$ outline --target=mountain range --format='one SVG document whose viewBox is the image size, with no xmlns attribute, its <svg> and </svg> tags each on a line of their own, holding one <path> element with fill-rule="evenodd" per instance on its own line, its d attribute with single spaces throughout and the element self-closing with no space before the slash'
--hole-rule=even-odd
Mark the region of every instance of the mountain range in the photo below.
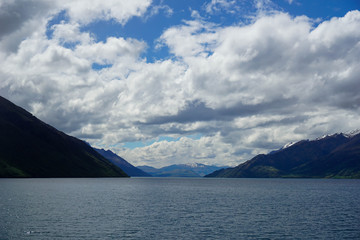
<svg viewBox="0 0 360 240">
<path fill-rule="evenodd" d="M 173 177 L 230 177 L 267 178 L 271 177 L 326 178 L 360 178 L 360 135 L 359 131 L 349 134 L 340 133 L 312 140 L 305 140 L 289 144 L 278 150 L 265 154 L 261 154 L 233 168 L 224 168 L 195 163 L 191 164 L 180 164 L 164 167 L 159 169 L 147 166 L 135 167 L 111 151 L 102 149 L 93 149 L 88 143 L 68 135 L 43 122 L 28 112 L 0 96 L 0 177 L 117 177 L 140 176 Z"/>
<path fill-rule="evenodd" d="M 309 178 L 360 178 L 360 133 L 358 131 L 352 134 L 346 134 L 340 133 L 319 138 L 311 141 L 305 140 L 295 143 L 290 144 L 276 151 L 271 152 L 268 154 L 260 154 L 236 167 L 219 170 L 205 176 L 206 177 L 252 178 L 288 177 Z"/>
<path fill-rule="evenodd" d="M 151 175 L 136 167 L 131 164 L 121 157 L 114 153 L 110 150 L 98 149 L 94 148 L 96 151 L 115 165 L 122 169 L 126 174 L 132 177 L 151 177 Z"/>
<path fill-rule="evenodd" d="M 0 96 L 0 177 L 128 177 L 128 175 L 93 149 L 93 148 L 83 141 L 68 135 L 43 122 L 25 110 L 17 106 L 6 99 Z"/>
<path fill-rule="evenodd" d="M 136 167 L 150 174 L 155 177 L 202 177 L 217 170 L 224 168 L 211 165 L 207 165 L 198 163 L 190 163 L 188 164 L 177 164 L 164 167 L 160 168 L 156 168 L 148 166 L 140 166 Z"/>
</svg>

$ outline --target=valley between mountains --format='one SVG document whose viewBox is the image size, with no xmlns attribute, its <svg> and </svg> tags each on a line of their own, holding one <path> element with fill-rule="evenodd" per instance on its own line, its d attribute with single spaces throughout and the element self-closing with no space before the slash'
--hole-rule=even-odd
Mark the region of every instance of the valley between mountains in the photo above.
<svg viewBox="0 0 360 240">
<path fill-rule="evenodd" d="M 225 166 L 219 167 L 196 163 L 186 164 L 176 164 L 158 169 L 148 166 L 141 166 L 135 167 L 124 159 L 109 150 L 93 148 L 84 141 L 68 135 L 41 121 L 30 113 L 0 96 L 0 177 L 130 177 L 204 177 L 243 178 L 360 178 L 360 135 L 359 131 L 348 134 L 340 133 L 312 140 L 305 140 L 290 144 L 278 150 L 273 151 L 267 154 L 261 154 L 235 167 L 231 168 Z"/>
</svg>

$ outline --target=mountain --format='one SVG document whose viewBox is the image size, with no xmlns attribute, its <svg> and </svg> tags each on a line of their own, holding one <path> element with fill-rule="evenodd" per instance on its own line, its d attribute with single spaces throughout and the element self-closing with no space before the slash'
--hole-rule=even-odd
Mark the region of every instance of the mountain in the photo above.
<svg viewBox="0 0 360 240">
<path fill-rule="evenodd" d="M 94 150 L 85 142 L 64 133 L 43 122 L 25 110 L 17 106 L 0 96 L 0 177 L 128 177 L 125 173 Z"/>
<path fill-rule="evenodd" d="M 294 144 L 290 144 L 283 148 L 272 152 L 266 155 L 262 154 L 256 156 L 250 160 L 241 164 L 234 168 L 229 168 L 216 171 L 206 176 L 207 177 L 246 177 L 250 178 L 289 177 L 320 178 L 360 178 L 360 133 L 348 135 L 340 133 L 329 136 L 328 135 L 311 141 L 305 140 L 298 142 Z"/>
<path fill-rule="evenodd" d="M 148 166 L 138 166 L 138 168 L 156 177 L 200 177 L 205 176 L 205 175 L 217 170 L 222 169 L 221 167 L 207 165 L 203 164 L 195 163 L 190 163 L 188 164 L 180 164 L 167 166 L 159 169 Z"/>
<path fill-rule="evenodd" d="M 162 168 L 158 169 L 147 166 L 138 166 L 138 168 L 139 168 L 155 177 L 199 177 L 201 176 L 193 171 L 185 169 L 173 169 L 169 170 L 163 169 Z M 147 168 L 147 172 L 146 170 Z"/>
<path fill-rule="evenodd" d="M 132 177 L 151 177 L 151 175 L 138 168 L 135 167 L 128 162 L 124 159 L 109 150 L 99 149 L 93 148 L 104 157 L 115 165 L 122 169 L 126 174 Z"/>
</svg>

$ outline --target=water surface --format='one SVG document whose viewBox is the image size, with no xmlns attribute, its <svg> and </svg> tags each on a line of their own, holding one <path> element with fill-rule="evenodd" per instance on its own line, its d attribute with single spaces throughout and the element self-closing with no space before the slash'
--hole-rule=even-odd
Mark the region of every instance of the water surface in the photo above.
<svg viewBox="0 0 360 240">
<path fill-rule="evenodd" d="M 150 239 L 360 239 L 360 180 L 286 179 L 225 179 L 191 178 L 94 178 L 92 179 L 0 179 L 0 239 Z"/>
</svg>

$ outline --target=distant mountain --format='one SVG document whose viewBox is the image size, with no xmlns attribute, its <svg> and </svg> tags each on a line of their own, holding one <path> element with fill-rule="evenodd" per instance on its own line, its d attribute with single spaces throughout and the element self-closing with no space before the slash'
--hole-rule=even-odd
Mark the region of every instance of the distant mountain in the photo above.
<svg viewBox="0 0 360 240">
<path fill-rule="evenodd" d="M 119 167 L 128 175 L 132 177 L 151 177 L 151 175 L 138 168 L 135 167 L 128 162 L 127 161 L 116 154 L 109 150 L 99 149 L 93 148 L 104 157 L 114 164 Z"/>
<path fill-rule="evenodd" d="M 160 172 L 160 170 L 156 168 L 150 166 L 144 165 L 142 166 L 137 166 L 137 168 L 142 170 L 143 171 L 148 173 L 152 175 L 155 173 Z"/>
<path fill-rule="evenodd" d="M 207 165 L 203 164 L 195 163 L 191 163 L 189 164 L 180 164 L 167 166 L 159 169 L 148 166 L 138 166 L 138 168 L 156 177 L 200 177 L 205 176 L 205 175 L 217 170 L 222 169 L 221 167 Z"/>
<path fill-rule="evenodd" d="M 0 96 L 0 177 L 128 177 L 124 172 L 99 154 L 86 143 L 74 137 L 69 136 L 62 132 L 41 121 L 28 112 Z"/>
<path fill-rule="evenodd" d="M 199 177 L 201 176 L 193 171 L 184 169 L 174 169 L 170 170 L 156 169 L 157 168 L 152 169 L 148 166 L 138 166 L 138 168 L 142 169 L 144 172 L 146 168 L 148 170 L 147 174 L 148 173 L 155 177 Z"/>
<path fill-rule="evenodd" d="M 247 178 L 292 177 L 319 178 L 360 178 L 360 134 L 355 132 L 354 134 L 336 134 L 329 136 L 325 136 L 312 141 L 306 140 L 288 145 L 278 151 L 274 151 L 266 155 L 262 154 L 256 156 L 250 160 L 235 167 L 216 171 L 205 177 L 242 177 Z"/>
</svg>

